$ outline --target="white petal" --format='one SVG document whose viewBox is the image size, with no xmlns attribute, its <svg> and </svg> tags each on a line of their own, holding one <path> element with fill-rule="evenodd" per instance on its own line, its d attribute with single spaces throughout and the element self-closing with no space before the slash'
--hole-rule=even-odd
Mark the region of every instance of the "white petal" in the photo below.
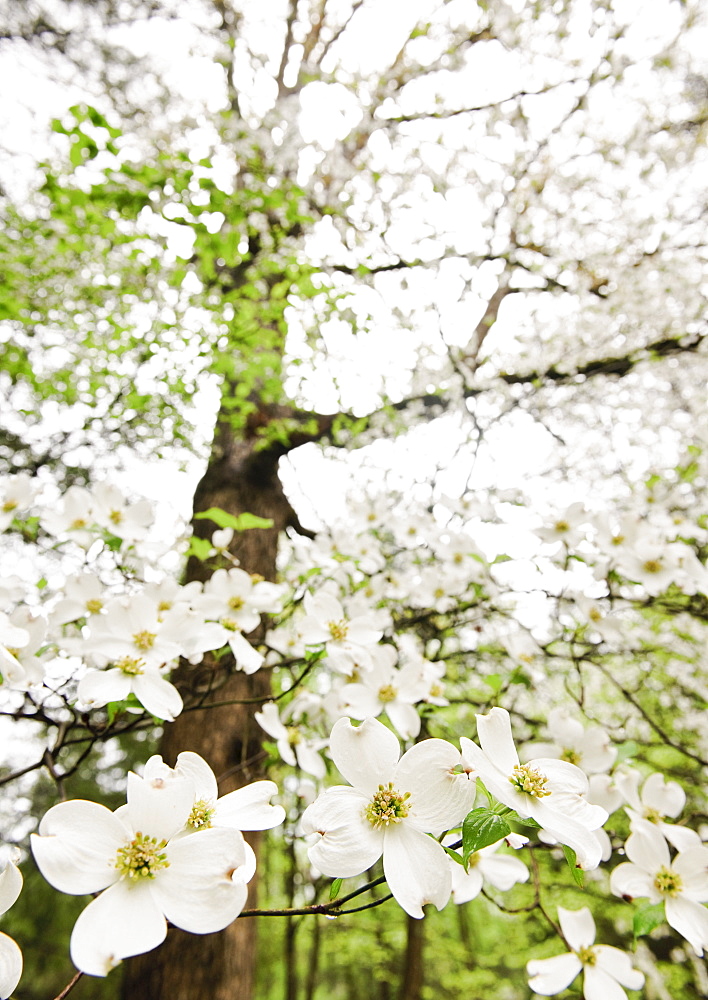
<svg viewBox="0 0 708 1000">
<path fill-rule="evenodd" d="M 395 788 L 411 794 L 411 807 L 410 820 L 422 831 L 432 833 L 436 836 L 458 824 L 472 807 L 476 792 L 475 782 L 469 780 L 467 774 L 453 773 L 461 764 L 461 755 L 452 744 L 440 739 L 429 739 L 415 745 L 405 753 L 395 768 L 393 780 Z"/>
<path fill-rule="evenodd" d="M 408 740 L 413 739 L 418 736 L 421 726 L 421 719 L 416 709 L 410 703 L 396 701 L 389 703 L 385 706 L 389 719 L 396 730 L 404 740 Z"/>
<path fill-rule="evenodd" d="M 373 794 L 381 783 L 387 784 L 391 779 L 393 771 L 400 754 L 400 746 L 397 737 L 381 723 L 374 719 L 368 718 L 358 727 L 353 727 L 347 718 L 342 718 L 335 723 L 330 736 L 330 752 L 336 766 L 347 781 L 360 791 L 367 795 Z"/>
<path fill-rule="evenodd" d="M 558 917 L 562 931 L 568 945 L 574 952 L 582 948 L 589 947 L 594 943 L 596 932 L 595 923 L 589 908 L 585 907 L 575 911 L 568 910 L 558 906 Z"/>
<path fill-rule="evenodd" d="M 260 712 L 254 713 L 254 717 L 258 723 L 265 732 L 276 740 L 287 739 L 288 733 L 286 728 L 279 718 L 279 713 L 277 707 L 273 701 L 265 704 Z"/>
<path fill-rule="evenodd" d="M 5 934 L 0 933 L 0 995 L 4 998 L 12 995 L 21 977 L 23 966 L 23 958 L 21 950 L 14 940 Z"/>
<path fill-rule="evenodd" d="M 633 968 L 631 957 L 626 953 L 615 947 L 603 945 L 597 945 L 594 950 L 596 957 L 597 965 L 621 984 L 627 988 L 635 990 L 641 989 L 645 978 L 642 972 Z"/>
<path fill-rule="evenodd" d="M 301 769 L 317 778 L 321 779 L 325 777 L 326 771 L 325 763 L 319 753 L 306 743 L 302 742 L 295 745 L 295 752 L 297 764 Z"/>
<path fill-rule="evenodd" d="M 124 958 L 152 950 L 164 941 L 167 931 L 166 922 L 150 892 L 149 879 L 132 886 L 122 880 L 113 885 L 89 904 L 80 915 L 74 927 L 71 938 L 71 958 L 78 969 L 90 975 L 105 976 Z"/>
<path fill-rule="evenodd" d="M 342 703 L 342 710 L 353 718 L 362 720 L 368 717 L 376 717 L 383 711 L 384 706 L 371 688 L 361 683 L 345 684 L 340 692 Z"/>
<path fill-rule="evenodd" d="M 148 671 L 133 678 L 132 689 L 136 697 L 149 713 L 159 719 L 167 721 L 171 721 L 182 712 L 183 702 L 177 688 L 154 671 Z"/>
<path fill-rule="evenodd" d="M 657 811 L 660 815 L 674 818 L 680 814 L 684 807 L 686 800 L 685 792 L 677 782 L 673 781 L 665 782 L 664 776 L 656 771 L 648 777 L 644 784 L 641 794 L 641 800 L 644 807 Z"/>
<path fill-rule="evenodd" d="M 483 855 L 478 865 L 485 880 L 498 889 L 505 891 L 511 888 L 514 884 L 529 881 L 529 871 L 526 865 L 519 858 L 507 855 L 499 855 L 487 857 Z"/>
<path fill-rule="evenodd" d="M 302 819 L 302 826 L 305 833 L 319 832 L 321 839 L 307 850 L 310 860 L 323 874 L 335 877 L 347 877 L 359 874 L 374 864 L 382 854 L 384 838 L 383 828 L 374 828 L 364 817 L 364 811 L 370 799 L 359 792 L 343 786 L 335 786 L 328 789 L 305 810 Z"/>
<path fill-rule="evenodd" d="M 657 824 L 663 835 L 676 850 L 680 852 L 685 852 L 690 849 L 701 846 L 702 842 L 697 832 L 685 826 L 677 824 L 662 823 Z"/>
<path fill-rule="evenodd" d="M 613 893 L 630 901 L 636 898 L 648 897 L 654 902 L 660 901 L 661 897 L 654 885 L 654 876 L 635 864 L 627 862 L 619 865 L 612 872 L 610 876 L 610 888 Z"/>
<path fill-rule="evenodd" d="M 700 903 L 694 901 L 681 896 L 673 898 L 667 898 L 665 902 L 665 910 L 668 923 L 691 944 L 697 955 L 702 956 L 704 949 L 708 949 L 708 909 Z"/>
<path fill-rule="evenodd" d="M 476 716 L 479 740 L 483 751 L 487 756 L 503 772 L 511 774 L 519 761 L 512 734 L 509 713 L 503 708 L 494 708 L 485 716 Z"/>
<path fill-rule="evenodd" d="M 250 644 L 240 632 L 230 633 L 229 644 L 235 659 L 237 666 L 247 674 L 255 673 L 262 665 L 264 661 L 264 657 Z"/>
<path fill-rule="evenodd" d="M 538 758 L 529 762 L 530 766 L 540 771 L 547 778 L 547 787 L 552 793 L 561 792 L 582 795 L 588 793 L 588 778 L 580 768 L 568 762 L 552 758 Z"/>
<path fill-rule="evenodd" d="M 609 974 L 600 967 L 587 965 L 584 968 L 584 979 L 583 992 L 585 1000 L 627 1000 L 626 993 L 620 984 Z"/>
<path fill-rule="evenodd" d="M 653 875 L 661 868 L 670 866 L 670 856 L 668 846 L 664 837 L 656 827 L 649 823 L 644 823 L 630 835 L 625 844 L 625 851 L 631 862 L 641 867 L 644 871 Z"/>
<path fill-rule="evenodd" d="M 471 868 L 469 872 L 465 872 L 462 866 L 450 860 L 450 867 L 452 883 L 452 895 L 454 903 L 461 904 L 470 901 L 478 896 L 483 886 L 483 877 L 479 864 Z"/>
<path fill-rule="evenodd" d="M 404 822 L 388 827 L 384 839 L 383 866 L 389 888 L 400 906 L 412 917 L 421 918 L 425 915 L 421 907 L 426 903 L 433 903 L 439 911 L 447 904 L 451 891 L 451 875 L 449 859 L 437 841 Z"/>
<path fill-rule="evenodd" d="M 194 801 L 194 790 L 191 781 L 186 778 L 176 778 L 170 782 L 159 779 L 147 780 L 130 771 L 127 777 L 127 813 L 133 831 L 159 840 L 168 840 L 186 826 Z"/>
<path fill-rule="evenodd" d="M 167 846 L 166 851 L 170 866 L 158 874 L 151 887 L 154 896 L 169 921 L 184 930 L 201 934 L 222 930 L 239 915 L 245 904 L 247 891 L 244 879 L 232 877 L 247 863 L 243 838 L 239 831 L 223 828 L 211 828 L 174 841 Z"/>
<path fill-rule="evenodd" d="M 102 890 L 116 881 L 119 877 L 115 865 L 118 849 L 131 840 L 131 833 L 109 809 L 97 803 L 80 800 L 72 800 L 55 805 L 44 816 L 39 827 L 40 835 L 32 834 L 31 845 L 35 860 L 44 878 L 59 891 L 79 895 Z"/>
<path fill-rule="evenodd" d="M 22 875 L 19 869 L 12 861 L 7 861 L 0 875 L 0 914 L 6 912 L 14 903 L 18 897 L 21 891 L 23 883 Z"/>
<path fill-rule="evenodd" d="M 555 994 L 568 987 L 582 969 L 582 964 L 577 956 L 573 952 L 546 959 L 529 961 L 527 965 L 527 972 L 530 977 L 529 986 L 536 993 L 547 996 Z"/>
<path fill-rule="evenodd" d="M 127 698 L 131 689 L 131 677 L 118 668 L 112 668 L 107 670 L 89 670 L 78 684 L 77 693 L 78 699 L 85 704 L 101 707 L 112 701 L 121 701 Z"/>
<path fill-rule="evenodd" d="M 673 870 L 680 874 L 683 882 L 683 897 L 699 902 L 708 902 L 708 847 L 702 846 L 689 847 L 690 848 L 677 855 L 673 862 Z"/>
<path fill-rule="evenodd" d="M 212 769 L 202 757 L 192 751 L 184 751 L 178 755 L 175 769 L 178 774 L 190 778 L 194 786 L 196 799 L 216 802 L 218 795 L 218 788 L 216 778 Z"/>
<path fill-rule="evenodd" d="M 598 866 L 602 858 L 602 846 L 593 831 L 579 823 L 574 819 L 552 808 L 544 798 L 538 799 L 527 796 L 530 814 L 538 823 L 561 843 L 570 847 L 576 852 L 578 865 L 585 870 L 592 870 Z"/>
<path fill-rule="evenodd" d="M 240 830 L 259 830 L 270 829 L 282 823 L 285 817 L 285 811 L 281 805 L 271 805 L 269 800 L 279 790 L 274 782 L 264 780 L 255 782 L 229 793 L 218 800 L 215 818 L 215 825 L 231 826 Z"/>
</svg>

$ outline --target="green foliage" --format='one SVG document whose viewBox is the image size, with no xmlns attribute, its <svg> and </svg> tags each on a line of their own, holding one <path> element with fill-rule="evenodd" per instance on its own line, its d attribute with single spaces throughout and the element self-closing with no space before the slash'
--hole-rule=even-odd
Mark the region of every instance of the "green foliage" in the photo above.
<svg viewBox="0 0 708 1000">
<path fill-rule="evenodd" d="M 245 512 L 235 516 L 219 508 L 212 507 L 207 510 L 194 515 L 194 519 L 209 519 L 213 521 L 221 528 L 231 528 L 236 531 L 271 528 L 273 524 L 272 519 L 264 518 Z"/>
</svg>

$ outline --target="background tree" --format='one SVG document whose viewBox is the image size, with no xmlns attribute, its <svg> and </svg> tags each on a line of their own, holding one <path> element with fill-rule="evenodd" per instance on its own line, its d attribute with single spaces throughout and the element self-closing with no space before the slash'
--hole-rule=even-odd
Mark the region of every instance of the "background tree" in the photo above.
<svg viewBox="0 0 708 1000">
<path fill-rule="evenodd" d="M 282 486 L 282 474 L 298 467 L 297 449 L 314 442 L 328 450 L 317 474 L 350 460 L 351 451 L 399 435 L 415 456 L 419 481 L 437 474 L 438 490 L 486 489 L 495 479 L 488 466 L 499 446 L 535 451 L 523 474 L 542 472 L 560 500 L 593 469 L 598 495 L 619 495 L 649 472 L 647 459 L 675 468 L 688 433 L 704 434 L 700 386 L 705 385 L 705 299 L 704 164 L 701 27 L 691 4 L 661 6 L 660 31 L 611 4 L 485 5 L 446 3 L 409 11 L 381 4 L 203 4 L 11 6 L 3 39 L 17 60 L 42 59 L 61 82 L 71 66 L 73 110 L 54 127 L 59 156 L 43 166 L 35 190 L 18 192 L 8 180 L 2 253 L 3 381 L 8 416 L 0 444 L 8 467 L 73 482 L 139 460 L 206 458 L 205 410 L 215 413 L 215 438 L 193 501 L 195 514 L 213 508 L 271 518 L 272 528 L 236 535 L 231 552 L 246 570 L 274 580 L 279 537 L 308 532 Z M 186 713 L 164 731 L 165 758 L 187 747 L 202 754 L 229 787 L 259 774 L 262 736 L 250 713 L 267 694 L 267 673 L 245 677 L 224 657 L 181 672 L 180 684 L 192 697 L 218 687 L 214 700 L 241 703 L 215 709 L 208 727 L 201 712 Z M 133 996 L 252 996 L 254 921 L 243 921 L 207 940 L 172 934 L 162 951 L 131 963 L 126 989 Z M 144 42 L 148 35 L 187 39 L 194 52 L 175 98 L 173 66 Z M 448 452 L 444 469 L 422 459 L 413 428 L 433 422 Z M 209 570 L 193 556 L 186 579 L 203 579 Z M 211 535 L 213 523 L 194 521 L 197 539 Z M 197 70 L 209 67 L 209 86 L 196 85 Z"/>
</svg>

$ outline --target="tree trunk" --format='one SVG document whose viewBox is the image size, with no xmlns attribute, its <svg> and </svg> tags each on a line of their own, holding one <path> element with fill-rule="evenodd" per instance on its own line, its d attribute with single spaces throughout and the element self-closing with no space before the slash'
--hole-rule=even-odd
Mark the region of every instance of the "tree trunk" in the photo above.
<svg viewBox="0 0 708 1000">
<path fill-rule="evenodd" d="M 193 936 L 172 927 L 162 948 L 127 961 L 122 995 L 128 1000 L 252 1000 L 254 987 L 257 919 L 237 920 L 222 933 Z M 222 423 L 218 428 L 209 465 L 195 493 L 194 513 L 216 506 L 236 516 L 245 511 L 274 520 L 273 528 L 249 530 L 235 535 L 231 550 L 245 571 L 275 580 L 278 535 L 293 519 L 293 511 L 283 493 L 277 472 L 278 455 L 270 450 L 254 450 L 255 437 L 237 440 L 228 424 Z M 262 777 L 262 732 L 252 716 L 260 704 L 232 704 L 186 710 L 172 723 L 165 726 L 160 750 L 167 763 L 173 766 L 178 753 L 186 749 L 200 754 L 218 775 L 220 795 Z M 233 659 L 207 657 L 197 667 L 183 663 L 172 677 L 188 705 L 206 693 L 205 703 L 268 698 L 270 687 L 269 671 L 261 670 L 252 675 L 233 671 Z M 185 581 L 206 580 L 212 574 L 208 566 L 192 557 L 188 563 Z M 209 520 L 193 521 L 194 534 L 209 538 L 217 526 Z M 255 905 L 255 877 L 251 884 L 247 906 Z M 257 850 L 258 834 L 249 836 L 249 841 Z"/>
<path fill-rule="evenodd" d="M 407 916 L 407 942 L 404 962 L 403 979 L 399 1000 L 420 1000 L 421 996 L 424 977 L 423 955 L 424 933 L 424 921 Z"/>
</svg>

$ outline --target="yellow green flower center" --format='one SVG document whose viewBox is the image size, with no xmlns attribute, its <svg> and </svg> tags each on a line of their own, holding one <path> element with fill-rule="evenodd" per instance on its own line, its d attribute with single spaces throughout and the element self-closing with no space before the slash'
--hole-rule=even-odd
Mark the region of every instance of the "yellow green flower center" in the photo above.
<svg viewBox="0 0 708 1000">
<path fill-rule="evenodd" d="M 90 614 L 94 614 L 98 613 L 102 610 L 103 606 L 103 602 L 99 599 L 89 599 L 85 605 L 86 609 Z"/>
<path fill-rule="evenodd" d="M 346 620 L 342 619 L 340 622 L 330 621 L 327 623 L 332 639 L 336 641 L 342 641 L 347 638 L 348 630 L 348 624 Z"/>
<path fill-rule="evenodd" d="M 168 841 L 149 837 L 137 831 L 134 839 L 118 850 L 114 867 L 119 870 L 122 876 L 134 881 L 146 878 L 154 878 L 157 872 L 170 866 L 164 850 Z"/>
<path fill-rule="evenodd" d="M 72 530 L 76 530 L 84 528 L 87 526 L 87 521 L 83 518 L 77 518 L 71 523 L 70 528 Z"/>
<path fill-rule="evenodd" d="M 135 646 L 139 649 L 145 651 L 151 649 L 154 645 L 157 634 L 144 630 L 133 634 L 133 641 Z"/>
<path fill-rule="evenodd" d="M 516 766 L 509 780 L 516 788 L 520 792 L 539 798 L 547 796 L 552 793 L 546 789 L 546 777 L 541 772 L 527 764 Z"/>
<path fill-rule="evenodd" d="M 569 523 L 565 520 L 558 520 L 554 526 L 555 530 L 559 533 L 563 533 L 568 531 L 570 527 Z"/>
<path fill-rule="evenodd" d="M 410 793 L 401 793 L 395 790 L 391 782 L 387 786 L 379 785 L 378 790 L 373 796 L 371 802 L 365 807 L 364 814 L 366 819 L 375 827 L 387 826 L 392 823 L 398 823 L 409 814 L 409 803 Z"/>
<path fill-rule="evenodd" d="M 115 664 L 124 674 L 131 675 L 140 675 L 144 673 L 144 661 L 139 658 L 124 657 Z"/>
<path fill-rule="evenodd" d="M 683 882 L 680 876 L 675 872 L 663 866 L 657 873 L 654 879 L 654 887 L 662 894 L 673 898 L 680 894 L 683 888 Z"/>
<path fill-rule="evenodd" d="M 581 756 L 578 752 L 570 748 L 567 748 L 562 751 L 560 759 L 576 766 L 580 765 Z"/>
<path fill-rule="evenodd" d="M 18 505 L 18 502 L 14 500 L 7 500 L 3 503 L 2 510 L 5 512 L 10 512 L 16 509 Z"/>
<path fill-rule="evenodd" d="M 648 573 L 657 573 L 661 571 L 662 567 L 660 560 L 654 559 L 649 559 L 644 562 L 642 569 Z"/>
<path fill-rule="evenodd" d="M 652 823 L 657 824 L 662 821 L 662 815 L 657 809 L 647 807 L 644 812 L 644 818 L 648 821 Z"/>
<path fill-rule="evenodd" d="M 388 684 L 381 687 L 378 692 L 378 698 L 383 703 L 387 703 L 395 700 L 397 696 L 397 691 L 392 685 Z"/>
<path fill-rule="evenodd" d="M 215 812 L 214 807 L 206 800 L 201 799 L 194 802 L 187 824 L 192 830 L 201 830 L 211 828 L 212 822 L 211 821 Z"/>
<path fill-rule="evenodd" d="M 234 632 L 240 631 L 238 624 L 234 619 L 226 617 L 220 619 L 221 626 L 229 631 Z"/>
<path fill-rule="evenodd" d="M 123 519 L 123 512 L 114 508 L 110 513 L 109 519 L 113 524 L 117 525 L 121 523 Z"/>
<path fill-rule="evenodd" d="M 231 609 L 235 611 L 239 610 L 243 607 L 245 602 L 242 596 L 233 596 L 228 600 L 228 605 Z"/>
<path fill-rule="evenodd" d="M 583 947 L 576 951 L 577 956 L 583 965 L 593 966 L 596 964 L 597 958 L 594 948 L 590 947 Z"/>
</svg>

